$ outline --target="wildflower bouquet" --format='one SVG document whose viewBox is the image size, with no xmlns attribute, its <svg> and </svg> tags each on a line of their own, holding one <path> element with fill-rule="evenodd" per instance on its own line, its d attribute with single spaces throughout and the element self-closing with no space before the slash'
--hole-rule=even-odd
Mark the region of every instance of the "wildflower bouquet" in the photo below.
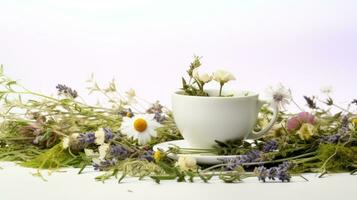
<svg viewBox="0 0 357 200">
<path fill-rule="evenodd" d="M 327 100 L 320 100 L 317 96 L 305 97 L 308 107 L 297 113 L 279 112 L 278 121 L 268 134 L 253 141 L 216 141 L 216 145 L 210 149 L 191 149 L 176 147 L 165 150 L 153 151 L 153 146 L 159 143 L 182 139 L 180 132 L 176 126 L 170 110 L 163 106 L 158 102 L 150 103 L 136 96 L 134 89 L 121 95 L 113 81 L 106 87 L 100 87 L 93 77 L 88 81 L 90 93 L 98 94 L 107 100 L 107 106 L 86 104 L 76 91 L 64 85 L 57 85 L 58 96 L 51 96 L 31 91 L 5 75 L 1 66 L 0 75 L 0 100 L 1 104 L 0 145 L 0 160 L 17 162 L 21 166 L 34 168 L 55 170 L 66 167 L 77 167 L 80 174 L 85 168 L 104 172 L 96 178 L 103 181 L 114 176 L 120 181 L 128 175 L 142 178 L 149 177 L 158 183 L 163 180 L 193 181 L 196 177 L 207 183 L 215 175 L 225 182 L 236 182 L 255 175 L 262 182 L 270 180 L 290 181 L 292 176 L 307 172 L 314 172 L 324 174 L 331 172 L 348 172 L 355 174 L 357 167 L 357 113 L 350 110 L 357 105 L 357 100 L 351 101 L 347 108 L 338 107 L 328 93 Z M 188 69 L 189 80 L 182 79 L 182 89 L 186 95 L 208 96 L 204 89 L 204 85 L 212 80 L 218 81 L 220 89 L 219 96 L 223 96 L 222 91 L 224 84 L 236 78 L 231 74 L 220 69 L 212 75 L 198 72 L 201 62 L 197 56 Z M 219 155 L 237 155 L 230 159 L 222 159 L 220 164 L 211 166 L 198 164 L 191 155 L 195 153 L 209 153 Z M 280 85 L 277 89 L 271 88 L 271 101 L 283 108 L 286 103 L 295 101 L 291 98 L 291 91 Z M 255 127 L 256 131 L 264 128 L 273 112 L 264 106 Z M 333 107 L 340 109 L 338 113 L 330 112 Z M 172 155 L 180 155 L 176 161 Z"/>
</svg>

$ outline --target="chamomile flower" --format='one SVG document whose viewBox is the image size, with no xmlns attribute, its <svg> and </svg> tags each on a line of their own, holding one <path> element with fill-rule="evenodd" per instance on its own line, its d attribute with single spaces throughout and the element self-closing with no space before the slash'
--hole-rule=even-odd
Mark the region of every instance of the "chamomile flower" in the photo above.
<svg viewBox="0 0 357 200">
<path fill-rule="evenodd" d="M 144 114 L 142 115 L 135 115 L 135 116 L 131 118 L 127 117 L 124 117 L 123 120 L 121 127 L 121 132 L 126 135 L 135 139 L 137 139 L 139 144 L 142 145 L 146 144 L 150 141 L 152 137 L 156 137 L 157 134 L 155 129 L 160 126 L 160 124 L 154 120 L 154 115 L 152 114 Z"/>
<path fill-rule="evenodd" d="M 290 89 L 286 88 L 281 84 L 279 84 L 276 88 L 272 87 L 269 87 L 266 92 L 267 93 L 267 97 L 270 102 L 277 106 L 281 109 L 284 109 L 286 105 L 290 103 L 291 97 L 291 93 Z"/>
</svg>

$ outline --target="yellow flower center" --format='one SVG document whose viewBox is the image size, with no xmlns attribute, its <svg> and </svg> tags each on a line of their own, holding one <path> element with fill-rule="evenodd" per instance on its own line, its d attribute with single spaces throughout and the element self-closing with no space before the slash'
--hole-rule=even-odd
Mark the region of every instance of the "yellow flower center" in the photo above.
<svg viewBox="0 0 357 200">
<path fill-rule="evenodd" d="M 134 126 L 135 130 L 137 130 L 139 132 L 144 132 L 147 128 L 147 124 L 146 120 L 142 118 L 139 118 L 134 121 Z"/>
<path fill-rule="evenodd" d="M 157 162 L 161 160 L 162 156 L 162 155 L 161 151 L 155 151 L 154 156 L 154 160 Z"/>
</svg>

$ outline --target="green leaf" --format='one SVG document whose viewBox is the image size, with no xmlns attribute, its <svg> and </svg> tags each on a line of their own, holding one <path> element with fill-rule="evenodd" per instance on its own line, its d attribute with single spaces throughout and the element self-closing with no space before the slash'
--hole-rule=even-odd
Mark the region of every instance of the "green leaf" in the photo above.
<svg viewBox="0 0 357 200">
<path fill-rule="evenodd" d="M 6 83 L 8 84 L 5 84 L 9 87 L 13 85 L 17 84 L 17 82 L 13 80 L 10 81 Z"/>
</svg>

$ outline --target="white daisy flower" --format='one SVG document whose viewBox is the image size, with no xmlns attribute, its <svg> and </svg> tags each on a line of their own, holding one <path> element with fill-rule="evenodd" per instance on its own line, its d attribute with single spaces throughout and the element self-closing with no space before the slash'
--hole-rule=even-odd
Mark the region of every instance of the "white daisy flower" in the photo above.
<svg viewBox="0 0 357 200">
<path fill-rule="evenodd" d="M 231 73 L 227 71 L 223 70 L 217 70 L 217 71 L 213 73 L 213 79 L 219 83 L 221 84 L 225 84 L 227 82 L 232 80 L 236 80 L 235 76 Z"/>
<path fill-rule="evenodd" d="M 198 80 L 204 83 L 208 83 L 209 82 L 213 79 L 212 75 L 208 74 L 209 73 L 204 73 L 200 74 L 198 71 L 198 68 L 195 68 L 193 71 L 193 77 Z"/>
<path fill-rule="evenodd" d="M 152 114 L 146 114 L 142 115 L 136 115 L 132 118 L 126 117 L 123 118 L 123 121 L 120 129 L 122 133 L 134 138 L 134 139 L 138 139 L 138 143 L 141 145 L 147 144 L 151 139 L 151 137 L 156 137 L 157 135 L 155 129 L 160 126 L 160 124 L 154 120 L 154 115 Z"/>
<path fill-rule="evenodd" d="M 95 142 L 97 145 L 101 145 L 104 144 L 105 140 L 105 133 L 103 129 L 101 127 L 99 130 L 95 132 Z"/>
<path fill-rule="evenodd" d="M 266 90 L 268 100 L 277 106 L 278 106 L 279 109 L 284 109 L 286 105 L 290 103 L 291 97 L 291 90 L 286 88 L 281 84 L 278 84 L 276 88 L 270 87 Z"/>
</svg>

